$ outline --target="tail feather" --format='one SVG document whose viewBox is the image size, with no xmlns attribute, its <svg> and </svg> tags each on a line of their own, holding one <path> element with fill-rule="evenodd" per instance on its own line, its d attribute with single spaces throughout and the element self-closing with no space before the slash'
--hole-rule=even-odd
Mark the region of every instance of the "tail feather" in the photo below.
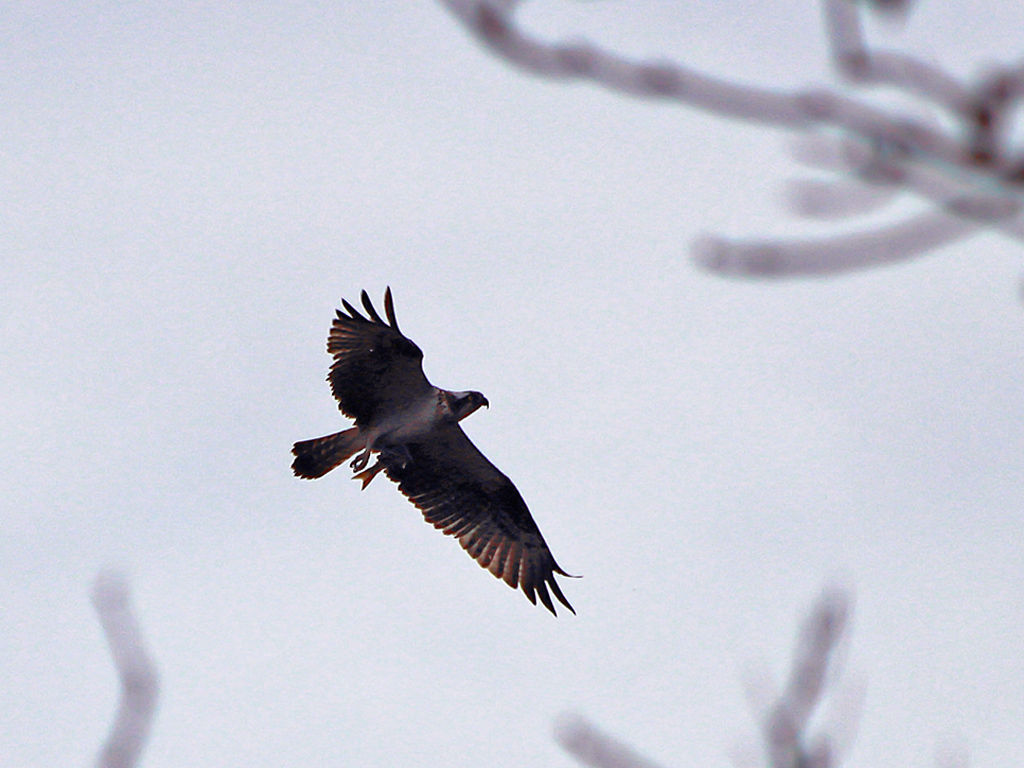
<svg viewBox="0 0 1024 768">
<path fill-rule="evenodd" d="M 292 465 L 293 472 L 299 477 L 313 479 L 320 477 L 336 467 L 365 446 L 365 441 L 361 439 L 358 428 L 354 427 L 331 435 L 296 443 L 291 451 L 296 457 Z"/>
</svg>

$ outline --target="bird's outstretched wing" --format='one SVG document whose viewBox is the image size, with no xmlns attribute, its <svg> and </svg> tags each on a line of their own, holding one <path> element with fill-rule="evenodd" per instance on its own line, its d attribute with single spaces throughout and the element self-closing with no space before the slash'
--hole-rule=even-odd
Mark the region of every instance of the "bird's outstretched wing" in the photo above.
<svg viewBox="0 0 1024 768">
<path fill-rule="evenodd" d="M 536 594 L 547 609 L 557 615 L 548 590 L 567 608 L 575 613 L 555 580 L 554 573 L 570 576 L 558 566 L 518 490 L 473 444 L 455 422 L 437 428 L 428 439 L 403 444 L 409 454 L 405 458 L 397 452 L 380 454 L 386 474 L 424 515 L 425 519 L 446 534 L 456 537 L 463 548 L 483 567 L 514 589 L 520 587 L 532 603 L 536 604 Z"/>
<path fill-rule="evenodd" d="M 382 319 L 373 306 L 365 290 L 361 294 L 362 304 L 369 317 L 365 317 L 349 303 L 343 300 L 344 312 L 338 309 L 328 338 L 327 351 L 335 357 L 328 378 L 341 410 L 360 425 L 370 422 L 376 414 L 389 411 L 422 397 L 432 389 L 422 370 L 423 353 L 416 344 L 400 332 L 395 316 L 391 292 L 389 287 L 385 293 L 384 301 L 387 323 Z"/>
</svg>

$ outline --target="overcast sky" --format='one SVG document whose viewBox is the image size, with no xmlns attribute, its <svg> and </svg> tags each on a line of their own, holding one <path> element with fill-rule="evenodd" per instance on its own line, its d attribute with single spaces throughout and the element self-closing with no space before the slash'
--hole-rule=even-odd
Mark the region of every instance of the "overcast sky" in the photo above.
<svg viewBox="0 0 1024 768">
<path fill-rule="evenodd" d="M 720 279 L 693 266 L 687 247 L 701 232 L 756 237 L 832 231 L 800 221 L 783 204 L 784 181 L 799 174 L 784 133 L 521 74 L 484 52 L 436 2 L 7 2 L 0 30 L 0 432 L 7 446 L 0 468 L 0 766 L 90 765 L 117 706 L 117 680 L 87 593 L 97 571 L 124 569 L 163 687 L 145 766 L 575 766 L 551 738 L 557 716 L 578 712 L 667 766 L 721 766 L 758 746 L 743 680 L 784 674 L 799 619 L 826 583 L 845 583 L 857 598 L 841 681 L 864 704 L 841 707 L 850 766 L 930 766 L 938 755 L 967 750 L 974 766 L 1024 765 L 1024 316 L 1021 244 L 985 234 L 901 265 L 833 279 L 762 283 Z M 366 288 L 377 302 L 390 284 L 401 328 L 425 350 L 425 372 L 437 386 L 483 391 L 492 404 L 463 423 L 473 442 L 517 484 L 562 568 L 583 578 L 560 582 L 578 614 L 554 617 L 491 577 L 423 519 L 382 476 L 363 493 L 343 469 L 312 483 L 291 476 L 291 443 L 347 427 L 328 390 L 325 340 L 334 309 Z M 536 0 L 522 17 L 539 35 L 589 37 L 626 53 L 672 59 L 765 86 L 831 82 L 816 2 L 562 2 Z M 959 76 L 1021 56 L 1022 6 L 974 0 L 940 8 L 925 2 L 904 31 L 875 29 L 876 38 L 943 62 Z"/>
</svg>

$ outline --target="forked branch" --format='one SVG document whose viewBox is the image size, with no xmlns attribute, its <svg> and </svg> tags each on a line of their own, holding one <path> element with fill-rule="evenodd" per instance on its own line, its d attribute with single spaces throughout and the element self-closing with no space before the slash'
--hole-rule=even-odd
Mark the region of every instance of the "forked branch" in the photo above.
<svg viewBox="0 0 1024 768">
<path fill-rule="evenodd" d="M 793 662 L 785 688 L 763 715 L 760 729 L 768 768 L 833 768 L 837 763 L 832 741 L 827 733 L 812 733 L 811 722 L 826 697 L 835 650 L 843 637 L 850 608 L 850 596 L 843 590 L 826 590 L 813 607 L 801 628 Z M 658 768 L 655 764 L 583 719 L 575 716 L 567 719 L 556 728 L 556 741 L 581 764 L 593 768 Z"/>
<path fill-rule="evenodd" d="M 849 89 L 880 84 L 902 91 L 927 109 L 944 114 L 952 128 L 945 129 L 911 115 L 882 108 L 839 91 L 816 88 L 787 91 L 732 82 L 674 62 L 633 60 L 589 43 L 544 42 L 517 24 L 515 12 L 521 0 L 440 0 L 487 49 L 519 68 L 548 78 L 585 80 L 624 95 L 670 101 L 727 117 L 810 134 L 842 160 L 837 169 L 844 175 L 833 185 L 803 186 L 804 208 L 839 219 L 876 209 L 893 198 L 893 191 L 911 191 L 929 204 L 930 210 L 898 222 L 816 240 L 766 240 L 734 241 L 715 235 L 700 236 L 693 246 L 695 262 L 716 273 L 761 277 L 824 275 L 907 259 L 985 229 L 993 229 L 1024 242 L 1024 157 L 1011 143 L 1010 117 L 1024 99 L 1024 62 L 986 72 L 973 83 L 963 83 L 934 64 L 901 53 L 872 50 L 865 41 L 861 21 L 866 10 L 906 12 L 910 0 L 824 0 L 825 30 L 836 72 Z"/>
</svg>

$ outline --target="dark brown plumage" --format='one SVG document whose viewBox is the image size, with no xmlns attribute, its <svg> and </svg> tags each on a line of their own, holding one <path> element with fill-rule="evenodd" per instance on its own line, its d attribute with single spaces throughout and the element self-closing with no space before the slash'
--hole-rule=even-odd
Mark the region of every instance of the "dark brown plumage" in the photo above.
<svg viewBox="0 0 1024 768">
<path fill-rule="evenodd" d="M 328 379 L 341 411 L 356 421 L 354 427 L 332 435 L 295 444 L 293 470 L 298 477 L 318 478 L 361 450 L 350 464 L 365 487 L 381 470 L 438 530 L 453 536 L 478 563 L 513 588 L 520 587 L 533 604 L 538 596 L 546 608 L 556 614 L 550 594 L 575 614 L 556 581 L 555 574 L 569 575 L 557 565 L 526 505 L 514 484 L 475 447 L 457 423 L 488 402 L 480 393 L 443 391 L 430 384 L 422 370 L 423 351 L 400 331 L 396 320 L 390 288 L 383 299 L 387 322 L 379 316 L 365 291 L 360 294 L 366 317 L 345 300 L 334 321 L 328 339 L 328 352 L 335 356 Z M 365 468 L 374 453 L 377 459 L 371 467 Z"/>
</svg>

